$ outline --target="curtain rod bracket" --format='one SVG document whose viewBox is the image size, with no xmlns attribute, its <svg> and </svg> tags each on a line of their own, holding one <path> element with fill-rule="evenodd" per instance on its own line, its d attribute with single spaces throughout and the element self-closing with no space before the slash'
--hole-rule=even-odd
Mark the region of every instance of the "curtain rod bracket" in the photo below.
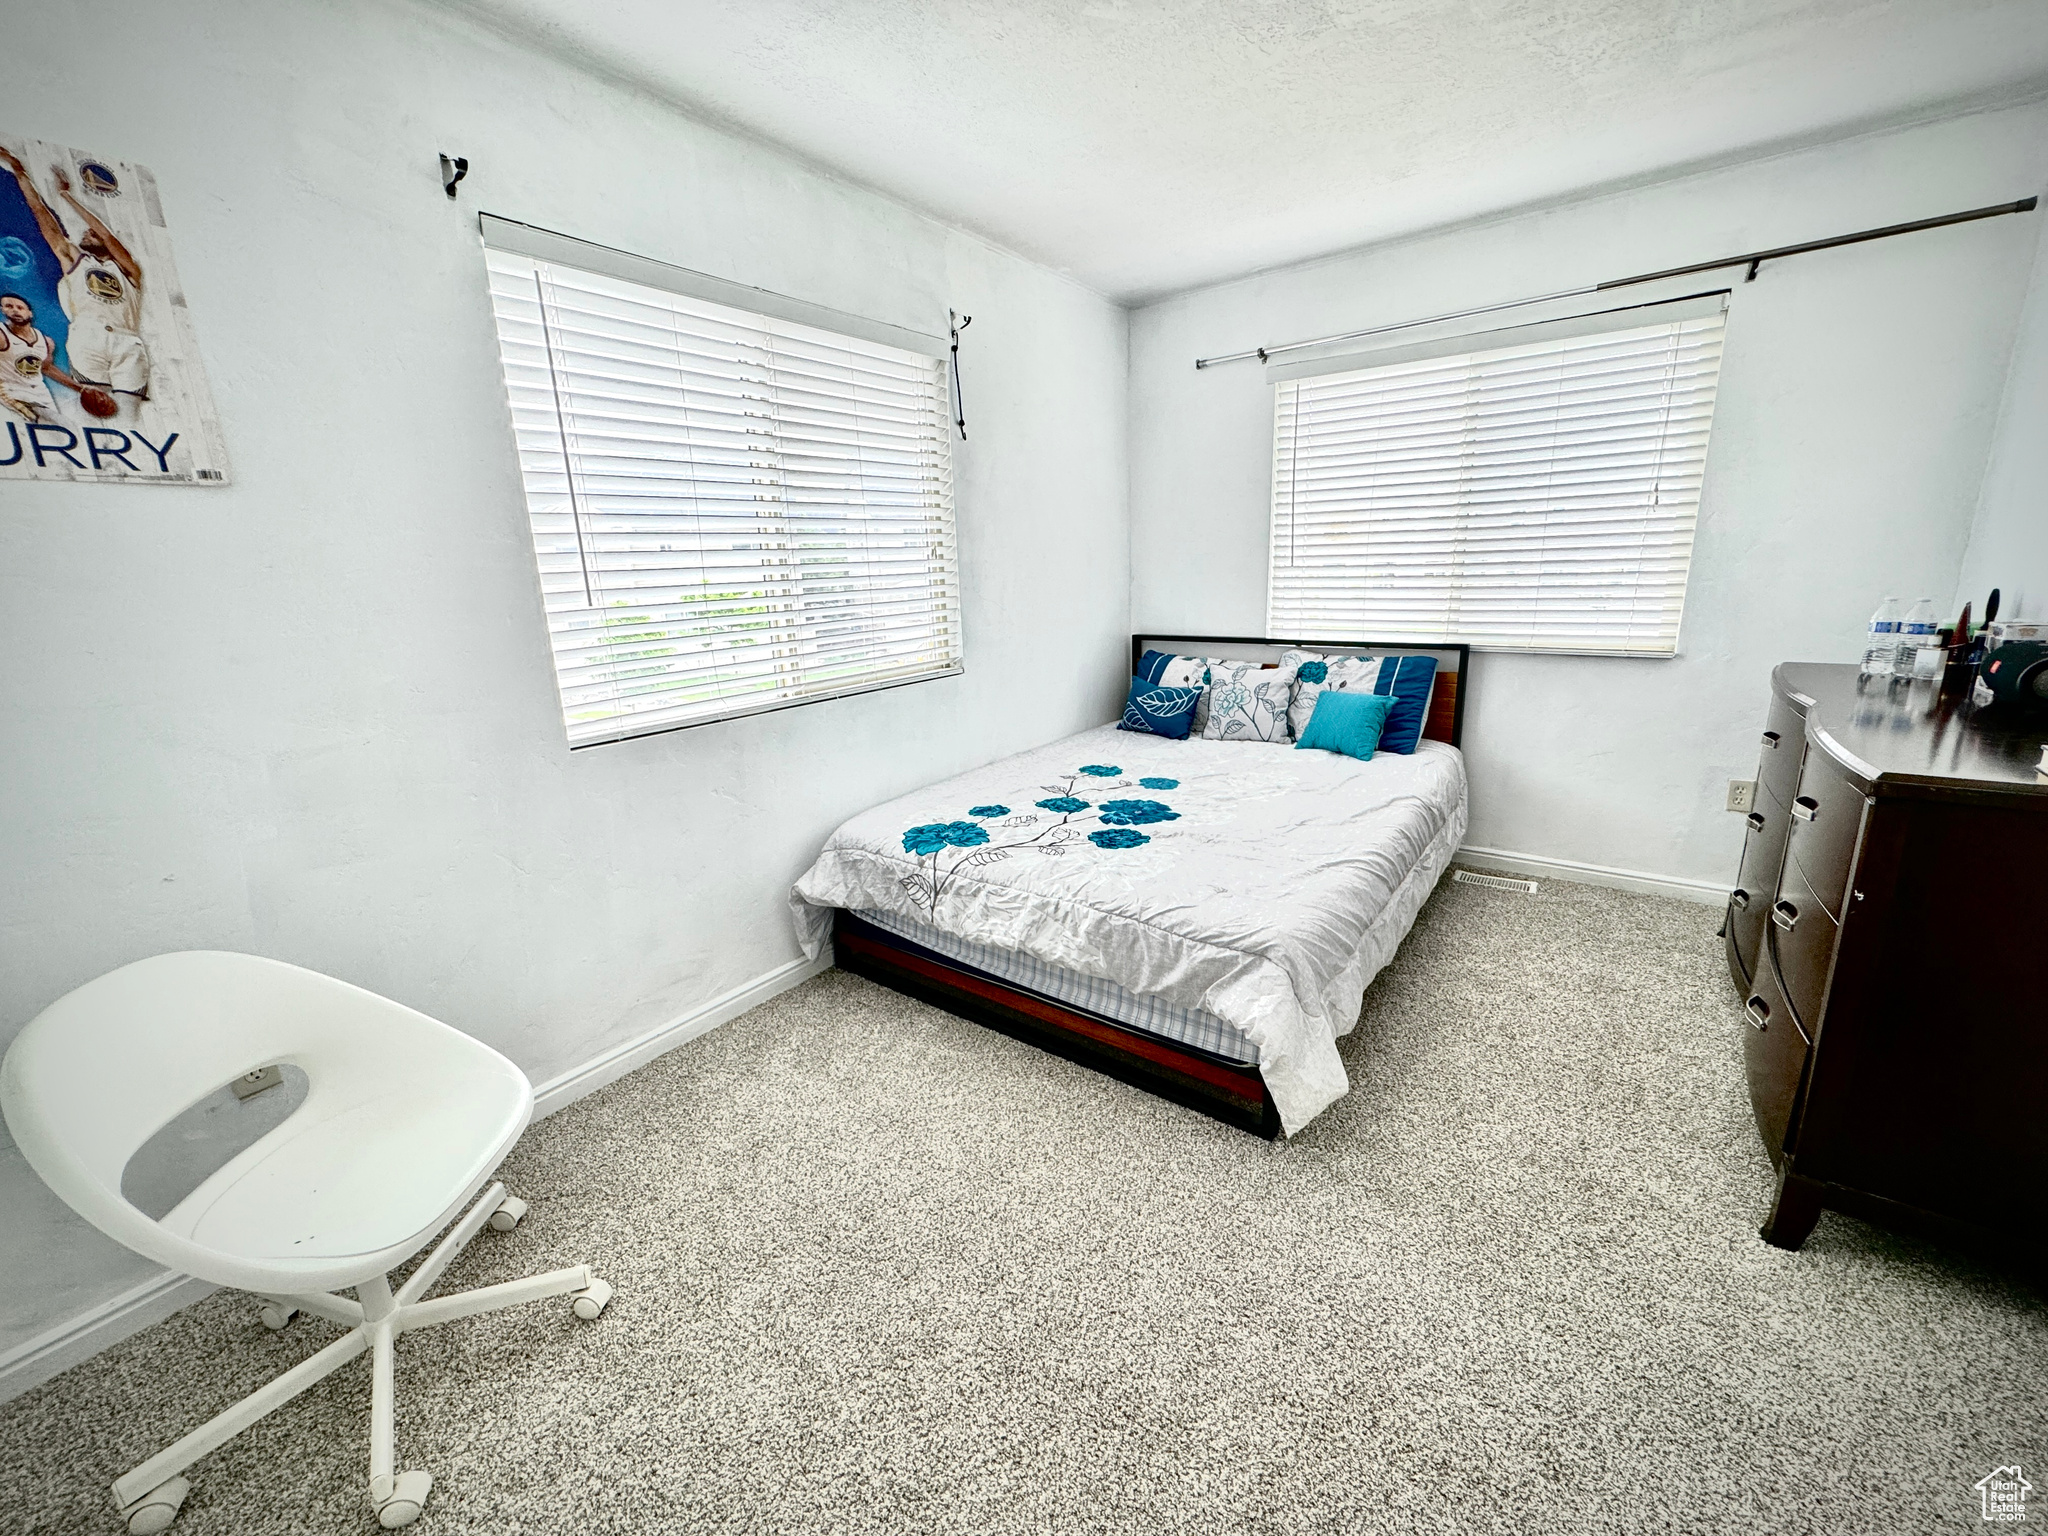
<svg viewBox="0 0 2048 1536">
<path fill-rule="evenodd" d="M 1744 282 L 1755 282 L 1761 266 L 1762 257 L 1751 260 Z"/>
<path fill-rule="evenodd" d="M 949 308 L 949 327 L 951 359 L 951 378 L 955 407 L 955 424 L 962 441 L 968 439 L 964 415 L 964 395 L 961 384 L 959 362 L 960 333 L 972 324 L 972 315 L 961 315 Z"/>
</svg>

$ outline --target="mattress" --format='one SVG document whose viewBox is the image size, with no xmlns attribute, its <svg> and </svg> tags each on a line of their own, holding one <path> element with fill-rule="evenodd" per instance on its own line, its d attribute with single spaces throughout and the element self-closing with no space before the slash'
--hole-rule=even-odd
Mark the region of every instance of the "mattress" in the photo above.
<svg viewBox="0 0 2048 1536">
<path fill-rule="evenodd" d="M 1204 1013 L 1228 1026 L 1253 1053 L 1288 1134 L 1297 1131 L 1350 1086 L 1334 1042 L 1354 1025 L 1365 986 L 1392 955 L 1462 837 L 1467 816 L 1463 756 L 1440 742 L 1366 761 L 1278 744 L 1173 740 L 1105 726 L 962 773 L 855 816 L 837 830 L 791 892 L 799 939 L 814 957 L 828 940 L 834 907 L 927 930 L 914 941 L 944 952 L 933 936 L 994 951 L 1187 1014 Z"/>
<path fill-rule="evenodd" d="M 1203 1009 L 1179 1007 L 1161 998 L 1132 993 L 1112 980 L 1079 974 L 1020 953 L 962 939 L 897 914 L 869 909 L 854 914 L 881 929 L 1004 982 L 1126 1025 L 1239 1063 L 1256 1064 L 1259 1052 L 1240 1030 Z"/>
</svg>

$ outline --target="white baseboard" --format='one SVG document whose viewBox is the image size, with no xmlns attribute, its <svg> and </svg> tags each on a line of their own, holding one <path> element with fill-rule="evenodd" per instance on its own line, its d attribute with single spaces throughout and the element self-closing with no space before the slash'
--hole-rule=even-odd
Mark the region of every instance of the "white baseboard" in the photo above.
<svg viewBox="0 0 2048 1536">
<path fill-rule="evenodd" d="M 11 1399 L 150 1325 L 164 1319 L 212 1293 L 217 1287 L 199 1279 L 166 1271 L 0 1354 L 0 1403 Z"/>
<path fill-rule="evenodd" d="M 1488 870 L 1533 877 L 1547 876 L 1557 879 L 1679 899 L 1713 907 L 1725 906 L 1730 890 L 1726 885 L 1483 847 L 1468 845 L 1459 848 L 1453 861 L 1455 865 L 1469 860 Z"/>
<path fill-rule="evenodd" d="M 828 945 L 817 960 L 792 960 L 635 1039 L 614 1047 L 589 1061 L 535 1086 L 535 1118 L 544 1117 L 603 1087 L 661 1055 L 700 1036 L 831 967 L 834 961 Z"/>
<path fill-rule="evenodd" d="M 211 1294 L 217 1287 L 196 1278 L 164 1272 L 0 1354 L 0 1404 Z M 545 1117 L 832 966 L 829 946 L 817 961 L 793 960 L 581 1065 L 535 1086 L 535 1118 Z"/>
</svg>

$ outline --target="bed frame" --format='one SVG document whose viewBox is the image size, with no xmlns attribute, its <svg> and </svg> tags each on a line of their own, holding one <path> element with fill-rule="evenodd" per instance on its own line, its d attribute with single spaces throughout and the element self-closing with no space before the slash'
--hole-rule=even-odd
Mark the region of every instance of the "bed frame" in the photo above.
<svg viewBox="0 0 2048 1536">
<path fill-rule="evenodd" d="M 1270 1140 L 1282 1132 L 1278 1113 L 1257 1068 L 1137 1029 L 1002 980 L 884 931 L 843 910 L 835 912 L 834 947 L 837 966 Z M 1282 649 L 1303 649 L 1327 654 L 1427 654 L 1437 657 L 1438 668 L 1423 736 L 1461 747 L 1469 646 L 1135 634 L 1131 638 L 1131 672 L 1147 648 L 1233 660 L 1276 661 Z"/>
</svg>

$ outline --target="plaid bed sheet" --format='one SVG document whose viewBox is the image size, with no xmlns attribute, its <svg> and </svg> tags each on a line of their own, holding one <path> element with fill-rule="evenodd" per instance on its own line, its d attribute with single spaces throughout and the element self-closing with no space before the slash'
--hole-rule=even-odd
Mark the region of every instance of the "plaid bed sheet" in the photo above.
<svg viewBox="0 0 2048 1536">
<path fill-rule="evenodd" d="M 1154 996 L 1133 993 L 1113 982 L 1061 969 L 1028 955 L 971 942 L 886 911 L 858 910 L 855 915 L 878 928 L 1012 984 L 1058 1001 L 1236 1062 L 1257 1065 L 1258 1050 L 1239 1030 L 1208 1011 L 1178 1007 Z"/>
</svg>

